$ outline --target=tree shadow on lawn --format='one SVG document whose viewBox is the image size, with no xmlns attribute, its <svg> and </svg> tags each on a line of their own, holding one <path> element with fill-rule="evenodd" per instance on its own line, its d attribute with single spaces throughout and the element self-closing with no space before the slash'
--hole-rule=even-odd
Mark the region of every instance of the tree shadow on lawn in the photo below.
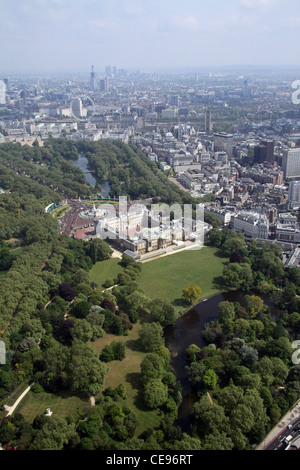
<svg viewBox="0 0 300 470">
<path fill-rule="evenodd" d="M 187 308 L 191 305 L 190 304 L 187 300 L 182 298 L 177 298 L 179 299 L 175 299 L 171 304 L 175 307 L 181 307 L 186 309 Z"/>
<path fill-rule="evenodd" d="M 216 276 L 218 277 L 214 277 L 213 282 L 213 288 L 219 290 L 224 290 L 225 288 L 224 289 L 224 284 L 223 277 L 221 276 Z"/>
<path fill-rule="evenodd" d="M 140 343 L 140 340 L 138 339 L 136 340 L 130 340 L 126 342 L 126 347 L 131 350 L 134 351 L 138 351 L 142 352 L 144 351 Z"/>
<path fill-rule="evenodd" d="M 228 257 L 224 255 L 223 251 L 219 249 L 213 254 L 213 255 L 221 259 L 224 259 L 224 263 L 228 261 Z"/>
<path fill-rule="evenodd" d="M 141 375 L 142 374 L 134 372 L 136 373 L 130 373 L 126 374 L 125 378 L 126 382 L 130 383 L 133 389 L 137 391 L 137 393 L 134 397 L 134 405 L 141 411 L 149 411 L 149 408 L 145 405 L 143 397 L 143 385 L 141 379 Z"/>
</svg>

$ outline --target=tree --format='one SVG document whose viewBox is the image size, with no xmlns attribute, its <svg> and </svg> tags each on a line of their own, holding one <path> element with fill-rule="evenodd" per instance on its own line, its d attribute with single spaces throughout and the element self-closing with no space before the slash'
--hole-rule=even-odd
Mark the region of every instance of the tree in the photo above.
<svg viewBox="0 0 300 470">
<path fill-rule="evenodd" d="M 234 252 L 238 252 L 242 254 L 247 252 L 246 247 L 246 243 L 244 238 L 236 234 L 233 236 L 228 237 L 222 246 L 222 249 L 225 255 L 225 256 L 229 256 Z"/>
<path fill-rule="evenodd" d="M 186 349 L 186 353 L 187 361 L 190 363 L 195 362 L 197 358 L 196 354 L 201 352 L 201 348 L 198 346 L 194 344 L 192 344 Z"/>
<path fill-rule="evenodd" d="M 195 385 L 201 383 L 203 379 L 203 376 L 205 372 L 205 365 L 200 361 L 198 362 L 193 362 L 190 366 L 186 366 L 186 370 L 190 381 Z"/>
<path fill-rule="evenodd" d="M 64 447 L 75 434 L 75 428 L 74 424 L 68 424 L 64 418 L 52 416 L 46 419 L 41 429 L 37 430 L 32 442 L 29 447 L 30 450 L 62 450 Z"/>
<path fill-rule="evenodd" d="M 88 314 L 92 305 L 90 302 L 83 300 L 75 304 L 72 309 L 72 315 L 76 316 L 78 318 L 85 318 Z"/>
<path fill-rule="evenodd" d="M 192 303 L 197 301 L 199 298 L 201 294 L 201 288 L 195 285 L 190 285 L 183 289 L 182 294 L 185 299 Z"/>
<path fill-rule="evenodd" d="M 235 308 L 233 303 L 228 301 L 223 301 L 219 303 L 218 308 L 218 320 L 220 323 L 224 323 L 228 321 L 233 321 L 235 318 Z"/>
<path fill-rule="evenodd" d="M 216 229 L 213 229 L 209 231 L 208 235 L 212 245 L 218 247 L 222 246 L 223 240 L 222 232 Z"/>
<path fill-rule="evenodd" d="M 250 265 L 246 263 L 230 263 L 224 267 L 223 274 L 223 282 L 225 287 L 232 288 L 239 288 L 245 291 L 249 290 L 252 286 L 253 282 L 253 274 Z"/>
<path fill-rule="evenodd" d="M 243 365 L 250 368 L 257 362 L 258 358 L 258 354 L 257 350 L 245 344 L 245 345 L 242 346 L 240 354 L 241 354 L 241 358 Z"/>
<path fill-rule="evenodd" d="M 64 282 L 66 283 L 62 283 L 59 287 L 59 295 L 65 300 L 70 301 L 74 299 L 76 295 L 76 294 L 75 290 L 71 287 L 70 283 Z"/>
<path fill-rule="evenodd" d="M 162 377 L 164 368 L 164 362 L 162 358 L 157 354 L 153 353 L 150 353 L 145 356 L 141 364 L 141 374 L 143 383 L 145 384 L 151 380 L 154 379 L 159 379 Z"/>
<path fill-rule="evenodd" d="M 254 416 L 251 410 L 244 404 L 238 404 L 236 408 L 232 411 L 231 416 L 231 423 L 234 429 L 239 429 L 242 433 L 246 434 L 251 430 L 254 425 Z"/>
<path fill-rule="evenodd" d="M 146 404 L 150 409 L 154 409 L 159 407 L 166 403 L 168 396 L 168 390 L 167 386 L 163 384 L 160 380 L 156 379 L 152 379 L 146 384 L 144 392 L 144 400 Z"/>
<path fill-rule="evenodd" d="M 229 419 L 224 412 L 224 408 L 215 402 L 214 401 L 212 405 L 206 395 L 193 405 L 192 412 L 198 432 L 200 436 L 204 436 L 210 434 L 226 432 L 229 430 Z"/>
<path fill-rule="evenodd" d="M 84 345 L 84 343 L 76 342 L 70 349 L 70 356 L 69 361 L 66 365 L 66 374 L 67 372 L 66 383 L 71 391 L 86 396 L 90 394 L 94 395 L 101 390 L 104 384 L 105 375 L 108 371 L 108 367 L 100 361 L 94 351 Z"/>
<path fill-rule="evenodd" d="M 152 323 L 145 323 L 143 324 L 139 334 L 139 340 L 142 347 L 146 352 L 154 352 L 158 350 L 162 346 L 164 346 L 163 330 L 160 324 L 154 322 Z"/>
<path fill-rule="evenodd" d="M 114 318 L 110 327 L 110 329 L 111 333 L 112 333 L 119 336 L 124 334 L 124 327 L 122 321 L 119 317 L 114 317 Z"/>
<path fill-rule="evenodd" d="M 189 434 L 185 433 L 184 432 L 181 440 L 176 440 L 172 446 L 172 450 L 186 451 L 187 450 L 202 450 L 201 442 L 199 439 L 189 436 Z"/>
<path fill-rule="evenodd" d="M 220 432 L 216 430 L 211 434 L 206 435 L 203 441 L 202 442 L 202 449 L 205 450 L 232 450 L 234 446 L 234 445 L 230 437 L 227 436 L 225 432 Z"/>
<path fill-rule="evenodd" d="M 252 317 L 254 317 L 260 313 L 263 310 L 264 306 L 264 301 L 259 297 L 254 295 L 248 296 L 250 295 L 246 295 L 244 298 L 245 307 L 246 309 Z"/>
<path fill-rule="evenodd" d="M 80 319 L 82 320 L 76 320 L 74 324 L 74 326 L 71 331 L 71 336 L 72 334 L 73 339 L 81 341 L 85 343 L 91 340 L 93 335 L 93 329 L 89 322 L 84 319 Z"/>
<path fill-rule="evenodd" d="M 158 299 L 151 301 L 149 308 L 154 321 L 159 322 L 162 326 L 166 326 L 174 323 L 175 321 L 175 311 L 173 306 L 168 302 Z"/>
<path fill-rule="evenodd" d="M 86 250 L 87 255 L 91 258 L 93 264 L 94 264 L 98 261 L 102 261 L 110 258 L 110 257 L 113 252 L 108 243 L 105 241 L 98 238 L 94 238 L 92 241 L 87 243 L 85 248 Z"/>
<path fill-rule="evenodd" d="M 112 343 L 113 347 L 114 359 L 117 360 L 122 361 L 125 357 L 125 347 L 124 343 L 120 342 L 114 342 Z"/>
<path fill-rule="evenodd" d="M 206 370 L 203 376 L 202 380 L 205 387 L 212 390 L 216 387 L 218 381 L 218 377 L 214 370 L 210 369 L 207 369 L 209 370 Z"/>
</svg>

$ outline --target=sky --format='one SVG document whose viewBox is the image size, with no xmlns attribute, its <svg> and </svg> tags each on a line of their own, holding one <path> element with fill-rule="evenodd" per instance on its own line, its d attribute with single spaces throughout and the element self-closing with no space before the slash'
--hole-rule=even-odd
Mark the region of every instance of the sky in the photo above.
<svg viewBox="0 0 300 470">
<path fill-rule="evenodd" d="M 0 74 L 59 72 L 90 72 L 93 63 L 96 73 L 102 74 L 106 65 L 133 70 L 148 71 L 165 67 L 201 67 L 238 65 L 277 66 L 300 66 L 300 0 L 25 0 L 0 0 Z"/>
</svg>

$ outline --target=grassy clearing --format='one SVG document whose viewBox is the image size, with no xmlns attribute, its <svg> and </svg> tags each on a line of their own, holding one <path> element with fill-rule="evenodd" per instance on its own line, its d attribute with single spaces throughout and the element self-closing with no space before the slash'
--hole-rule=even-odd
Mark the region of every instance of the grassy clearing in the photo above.
<svg viewBox="0 0 300 470">
<path fill-rule="evenodd" d="M 182 289 L 191 284 L 198 285 L 202 289 L 201 297 L 208 298 L 222 292 L 221 279 L 222 272 L 227 259 L 222 257 L 220 251 L 211 247 L 204 247 L 200 250 L 187 250 L 168 256 L 152 260 L 143 264 L 143 268 L 137 280 L 139 287 L 143 290 L 145 294 L 151 298 L 159 298 L 164 299 L 172 303 L 177 310 L 190 306 L 187 302 L 182 299 Z"/>
<path fill-rule="evenodd" d="M 53 217 L 59 219 L 64 217 L 68 211 L 72 209 L 72 207 L 68 205 L 66 205 L 53 210 L 51 214 L 52 216 Z"/>
<path fill-rule="evenodd" d="M 111 259 L 98 262 L 93 266 L 89 273 L 90 278 L 90 282 L 95 282 L 100 288 L 103 284 L 107 279 L 112 279 L 118 275 L 124 268 L 120 265 L 120 259 L 116 258 L 111 258 Z"/>
<path fill-rule="evenodd" d="M 100 205 L 107 204 L 116 205 L 116 207 L 119 203 L 119 201 L 109 200 L 84 200 L 83 203 L 87 205 L 94 205 L 94 203 L 96 207 Z"/>
<path fill-rule="evenodd" d="M 108 363 L 109 371 L 106 376 L 104 387 L 116 387 L 121 383 L 125 385 L 127 396 L 126 403 L 136 415 L 138 423 L 136 434 L 137 436 L 148 428 L 153 428 L 159 425 L 159 418 L 157 410 L 151 411 L 146 408 L 143 403 L 142 392 L 142 386 L 140 382 L 140 365 L 146 354 L 139 348 L 138 339 L 138 334 L 142 324 L 136 323 L 128 336 L 118 336 L 106 334 L 95 342 L 90 344 L 96 352 L 100 354 L 102 350 L 105 346 L 113 341 L 121 341 L 125 343 L 126 355 L 122 361 L 112 361 Z"/>
<path fill-rule="evenodd" d="M 77 417 L 79 409 L 82 411 L 90 409 L 90 404 L 89 399 L 83 400 L 75 396 L 71 396 L 66 391 L 56 395 L 44 392 L 40 394 L 35 394 L 31 391 L 29 391 L 15 411 L 14 414 L 21 413 L 24 417 L 26 421 L 32 422 L 36 416 L 45 413 L 46 409 L 50 408 L 54 416 L 66 417 L 69 416 Z"/>
</svg>

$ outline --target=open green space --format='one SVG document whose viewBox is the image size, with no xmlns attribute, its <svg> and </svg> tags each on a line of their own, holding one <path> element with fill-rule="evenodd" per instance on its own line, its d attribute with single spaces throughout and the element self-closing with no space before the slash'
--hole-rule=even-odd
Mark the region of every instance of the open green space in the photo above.
<svg viewBox="0 0 300 470">
<path fill-rule="evenodd" d="M 14 414 L 21 413 L 24 417 L 26 421 L 32 422 L 36 416 L 45 413 L 46 409 L 50 408 L 53 413 L 53 416 L 67 417 L 68 416 L 78 417 L 78 412 L 90 409 L 90 403 L 89 399 L 83 400 L 78 397 L 72 396 L 66 392 L 62 392 L 58 394 L 54 394 L 43 392 L 44 393 L 35 394 L 31 391 L 29 391 L 15 411 Z"/>
<path fill-rule="evenodd" d="M 222 291 L 221 277 L 224 266 L 228 259 L 223 257 L 220 250 L 210 247 L 204 247 L 199 250 L 185 250 L 179 253 L 159 258 L 143 263 L 143 268 L 137 280 L 139 287 L 143 290 L 145 294 L 151 298 L 159 298 L 169 301 L 176 309 L 185 308 L 190 305 L 182 299 L 182 289 L 186 287 L 190 284 L 195 284 L 201 288 L 201 298 L 208 298 L 218 294 Z"/>
<path fill-rule="evenodd" d="M 120 258 L 113 258 L 98 262 L 93 266 L 89 273 L 90 281 L 95 282 L 100 288 L 107 279 L 112 279 L 118 275 L 118 273 L 122 272 L 123 268 L 120 264 Z"/>
<path fill-rule="evenodd" d="M 83 203 L 89 205 L 94 205 L 94 203 L 96 207 L 103 204 L 107 204 L 116 205 L 116 207 L 119 203 L 119 201 L 111 200 L 84 200 Z"/>
<path fill-rule="evenodd" d="M 53 210 L 52 213 L 51 213 L 54 218 L 63 218 L 66 214 L 68 211 L 72 209 L 72 207 L 68 205 L 64 205 L 66 206 L 63 206 Z"/>
<path fill-rule="evenodd" d="M 154 410 L 148 410 L 143 403 L 142 390 L 142 385 L 140 382 L 140 365 L 146 353 L 141 350 L 138 343 L 139 331 L 142 324 L 136 323 L 128 336 L 118 336 L 106 334 L 101 338 L 91 344 L 94 350 L 100 354 L 104 347 L 114 341 L 119 341 L 125 343 L 126 353 L 125 358 L 121 361 L 112 361 L 107 363 L 109 370 L 106 376 L 105 381 L 104 388 L 110 387 L 114 388 L 121 384 L 125 385 L 126 391 L 126 403 L 136 415 L 138 423 L 136 431 L 136 436 L 149 428 L 153 428 L 159 425 L 159 418 L 158 411 Z M 124 399 L 121 403 L 125 403 Z"/>
</svg>

